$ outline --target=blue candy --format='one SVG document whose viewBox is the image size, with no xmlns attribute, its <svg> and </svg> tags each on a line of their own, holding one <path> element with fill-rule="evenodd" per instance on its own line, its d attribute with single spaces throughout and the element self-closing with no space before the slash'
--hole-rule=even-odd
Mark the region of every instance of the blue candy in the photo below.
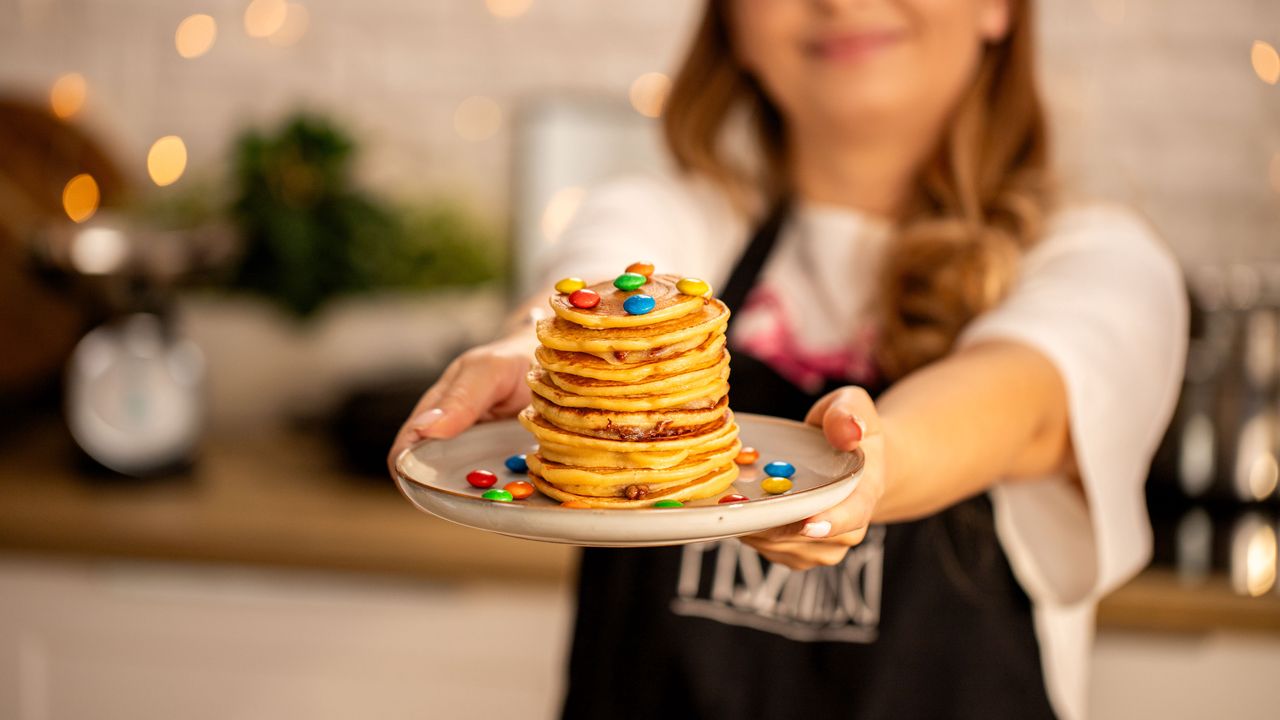
<svg viewBox="0 0 1280 720">
<path fill-rule="evenodd" d="M 651 312 L 655 307 L 655 301 L 653 297 L 643 294 L 637 294 L 629 297 L 623 302 L 623 307 L 626 312 L 633 315 L 642 315 Z"/>
<path fill-rule="evenodd" d="M 505 461 L 505 465 L 510 472 L 521 473 L 528 473 L 528 467 L 525 454 L 518 454 L 508 457 Z"/>
<path fill-rule="evenodd" d="M 774 461 L 765 465 L 763 469 L 767 476 L 772 477 L 791 478 L 795 473 L 795 468 L 792 464 L 782 461 Z"/>
</svg>

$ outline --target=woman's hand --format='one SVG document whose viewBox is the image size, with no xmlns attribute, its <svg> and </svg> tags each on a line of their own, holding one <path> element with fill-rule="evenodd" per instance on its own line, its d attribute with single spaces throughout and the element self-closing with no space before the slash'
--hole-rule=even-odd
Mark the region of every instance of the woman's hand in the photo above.
<svg viewBox="0 0 1280 720">
<path fill-rule="evenodd" d="M 820 565 L 835 565 L 842 561 L 849 549 L 864 539 L 876 506 L 884 491 L 884 439 L 877 407 L 864 389 L 854 386 L 848 386 L 828 394 L 815 403 L 805 419 L 807 423 L 822 427 L 828 441 L 836 449 L 846 451 L 861 447 L 865 455 L 865 466 L 861 477 L 852 494 L 835 506 L 806 520 L 740 538 L 769 560 L 799 570 L 804 570 Z"/>
<path fill-rule="evenodd" d="M 453 437 L 477 422 L 514 416 L 529 403 L 530 391 L 524 381 L 532 360 L 532 333 L 521 333 L 510 338 L 472 348 L 451 362 L 441 377 L 422 397 L 398 433 L 387 459 L 389 469 L 394 477 L 394 461 L 402 451 L 420 439 Z"/>
</svg>

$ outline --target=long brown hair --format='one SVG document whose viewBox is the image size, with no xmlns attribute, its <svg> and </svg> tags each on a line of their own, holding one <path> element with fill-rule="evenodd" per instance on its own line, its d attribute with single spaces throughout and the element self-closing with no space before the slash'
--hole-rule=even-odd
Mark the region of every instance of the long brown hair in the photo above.
<svg viewBox="0 0 1280 720">
<path fill-rule="evenodd" d="M 903 211 L 880 278 L 878 360 L 884 375 L 894 379 L 948 353 L 966 323 L 1001 300 L 1013 280 L 1021 253 L 1037 240 L 1049 202 L 1049 158 L 1046 122 L 1035 79 L 1032 13 L 1029 0 L 1012 0 L 1009 32 L 1003 40 L 988 44 L 969 88 L 953 111 L 945 134 L 919 171 L 913 196 Z M 724 0 L 710 0 L 687 57 L 676 78 L 664 112 L 665 135 L 670 150 L 682 169 L 717 180 L 741 207 L 749 196 L 775 202 L 788 191 L 785 127 L 783 117 L 752 76 L 734 59 Z M 736 154 L 726 144 L 726 131 L 737 112 L 748 114 L 759 163 L 755 168 L 728 159 Z"/>
</svg>

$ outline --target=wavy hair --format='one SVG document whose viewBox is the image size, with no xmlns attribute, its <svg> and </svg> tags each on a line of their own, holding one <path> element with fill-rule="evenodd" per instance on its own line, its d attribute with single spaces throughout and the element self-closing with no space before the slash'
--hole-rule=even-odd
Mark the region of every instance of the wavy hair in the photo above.
<svg viewBox="0 0 1280 720">
<path fill-rule="evenodd" d="M 915 187 L 896 224 L 879 283 L 877 360 L 885 377 L 897 378 L 948 353 L 966 323 L 1002 300 L 1012 283 L 1021 254 L 1037 240 L 1051 199 L 1047 124 L 1035 77 L 1033 24 L 1030 0 L 1012 0 L 1009 32 L 1002 40 L 987 44 L 971 83 L 954 109 L 934 152 L 919 169 Z M 677 75 L 664 111 L 664 132 L 669 149 L 681 169 L 718 181 L 741 208 L 751 205 L 747 197 L 773 202 L 789 194 L 784 118 L 753 77 L 734 58 L 724 0 L 710 0 L 685 60 Z M 738 115 L 746 115 L 757 162 L 754 167 L 734 162 L 729 129 Z"/>
</svg>

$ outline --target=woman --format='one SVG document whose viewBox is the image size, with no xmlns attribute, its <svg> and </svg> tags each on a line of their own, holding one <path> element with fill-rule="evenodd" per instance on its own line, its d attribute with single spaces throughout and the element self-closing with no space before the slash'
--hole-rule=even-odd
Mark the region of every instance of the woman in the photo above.
<svg viewBox="0 0 1280 720">
<path fill-rule="evenodd" d="M 1133 574 L 1147 559 L 1150 541 L 1141 495 L 1146 466 L 1172 409 L 1181 372 L 1186 314 L 1177 267 L 1144 225 L 1119 208 L 1057 206 L 1051 199 L 1045 120 L 1034 84 L 1031 3 L 1013 0 L 726 0 L 709 4 L 664 114 L 668 145 L 681 171 L 676 177 L 626 179 L 601 188 L 585 203 L 543 274 L 548 283 L 561 276 L 609 277 L 633 260 L 651 260 L 662 271 L 706 277 L 735 314 L 730 332 L 733 409 L 801 418 L 822 428 L 833 447 L 867 453 L 865 476 L 848 500 L 803 522 L 737 540 L 678 548 L 584 551 L 566 717 L 984 717 L 1082 717 L 1095 600 Z M 471 350 L 453 363 L 404 426 L 392 454 L 420 437 L 451 437 L 477 420 L 513 415 L 529 401 L 523 379 L 535 340 L 527 324 L 502 341 Z M 542 313 L 545 293 L 527 307 Z"/>
</svg>

